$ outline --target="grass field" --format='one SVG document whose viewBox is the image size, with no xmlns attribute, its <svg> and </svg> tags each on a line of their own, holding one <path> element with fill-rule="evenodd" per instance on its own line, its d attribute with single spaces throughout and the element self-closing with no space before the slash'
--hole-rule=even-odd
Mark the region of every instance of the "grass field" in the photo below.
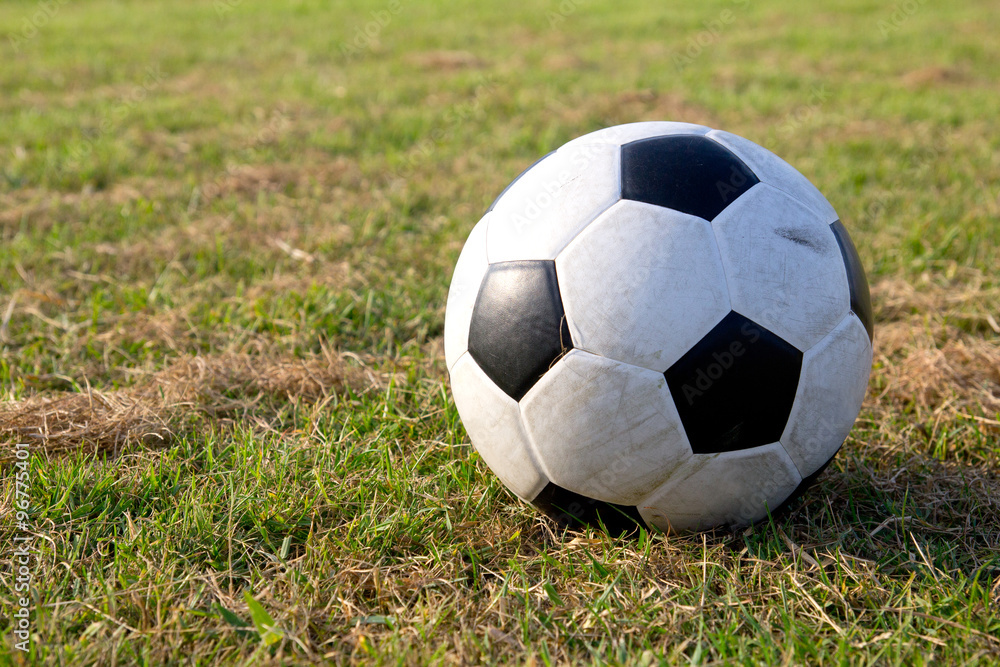
<svg viewBox="0 0 1000 667">
<path fill-rule="evenodd" d="M 959 3 L 840 1 L 822 4 L 741 0 L 634 7 L 596 0 L 561 0 L 520 9 L 470 1 L 418 2 L 13 0 L 0 4 L 0 429 L 2 663 L 101 664 L 385 663 L 846 664 L 996 663 L 1000 655 L 1000 165 L 996 117 L 1000 96 L 1000 6 L 987 0 Z M 466 235 L 493 197 L 524 167 L 570 138 L 604 126 L 655 118 L 723 127 L 771 148 L 806 174 L 839 210 L 868 268 L 876 313 L 875 365 L 868 399 L 844 450 L 818 483 L 787 515 L 743 531 L 618 541 L 597 532 L 563 532 L 511 496 L 470 447 L 449 393 L 441 342 L 449 276 Z M 32 589 L 30 655 L 14 649 L 15 610 L 16 454 L 28 442 Z"/>
</svg>

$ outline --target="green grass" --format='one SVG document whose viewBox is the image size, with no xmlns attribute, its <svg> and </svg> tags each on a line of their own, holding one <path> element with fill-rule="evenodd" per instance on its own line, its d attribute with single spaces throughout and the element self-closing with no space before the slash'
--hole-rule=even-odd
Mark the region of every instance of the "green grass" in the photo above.
<svg viewBox="0 0 1000 667">
<path fill-rule="evenodd" d="M 35 442 L 29 474 L 35 533 L 32 654 L 4 653 L 0 661 L 16 663 L 374 663 L 853 664 L 994 663 L 1000 651 L 999 380 L 989 360 L 999 360 L 1000 146 L 994 123 L 1000 90 L 1000 7 L 984 0 L 954 6 L 919 2 L 911 16 L 883 3 L 842 0 L 817 7 L 785 0 L 634 7 L 594 0 L 518 8 L 480 3 L 80 0 L 63 4 L 8 0 L 0 5 L 0 376 L 8 404 L 87 391 L 126 392 L 182 359 L 244 353 L 262 361 L 321 358 L 325 345 L 350 353 L 381 378 L 373 387 L 344 389 L 321 396 L 237 387 L 167 416 L 172 437 L 96 451 L 92 441 L 58 453 Z M 728 129 L 767 146 L 799 168 L 828 196 L 852 232 L 875 288 L 878 335 L 872 393 L 844 452 L 793 511 L 743 532 L 617 541 L 597 532 L 563 533 L 512 497 L 472 450 L 448 392 L 441 342 L 446 291 L 463 240 L 490 201 L 523 167 L 572 137 L 612 124 L 651 119 L 686 120 Z M 14 469 L 3 463 L 1 633 L 12 647 Z M 371 24 L 375 39 L 354 41 Z"/>
</svg>

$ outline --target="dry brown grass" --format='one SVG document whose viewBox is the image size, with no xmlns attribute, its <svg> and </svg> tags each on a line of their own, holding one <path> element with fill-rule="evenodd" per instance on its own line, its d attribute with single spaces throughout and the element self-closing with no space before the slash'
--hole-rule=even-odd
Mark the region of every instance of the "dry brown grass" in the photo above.
<svg viewBox="0 0 1000 667">
<path fill-rule="evenodd" d="M 901 77 L 901 81 L 910 88 L 923 88 L 953 83 L 961 83 L 968 78 L 967 74 L 959 69 L 939 66 L 929 66 L 910 71 Z"/>
<path fill-rule="evenodd" d="M 379 384 L 375 374 L 331 351 L 307 358 L 269 356 L 266 350 L 246 340 L 239 350 L 224 350 L 209 356 L 182 356 L 162 371 L 143 373 L 134 385 L 117 391 L 96 390 L 40 395 L 0 406 L 0 436 L 12 441 L 29 437 L 43 440 L 48 451 L 67 451 L 82 447 L 107 450 L 135 443 L 157 444 L 169 440 L 186 412 L 215 416 L 245 412 L 265 397 L 318 401 L 349 388 L 356 391 Z M 929 415 L 942 419 L 973 418 L 988 431 L 1000 426 L 995 414 L 1000 410 L 1000 338 L 993 333 L 1000 291 L 973 280 L 958 286 L 914 286 L 907 281 L 888 279 L 872 286 L 877 318 L 874 386 L 867 403 L 878 419 L 889 421 L 903 409 L 916 409 L 918 420 Z M 129 318 L 99 334 L 94 340 L 110 346 L 123 339 L 158 341 L 181 356 L 191 353 L 190 335 L 198 333 L 177 309 L 153 316 Z M 300 288 L 301 277 L 286 277 L 293 282 Z"/>
<path fill-rule="evenodd" d="M 889 278 L 881 280 L 872 286 L 872 299 L 877 320 L 881 322 L 892 322 L 916 315 L 926 316 L 939 321 L 949 320 L 953 322 L 959 321 L 984 331 L 988 329 L 1000 335 L 1000 324 L 997 320 L 1000 315 L 1000 287 L 986 285 L 986 277 L 978 272 L 968 272 L 944 284 L 931 282 L 929 277 L 925 280 L 914 282 L 898 278 Z"/>
<path fill-rule="evenodd" d="M 653 121 L 668 119 L 682 119 L 686 122 L 717 127 L 722 125 L 718 117 L 707 109 L 674 92 L 666 92 L 649 89 L 626 90 L 614 95 L 599 96 L 586 100 L 575 100 L 571 103 L 555 106 L 555 102 L 546 101 L 558 115 L 561 121 L 572 126 L 580 126 L 590 118 L 601 118 L 606 125 L 630 122 Z"/>
<path fill-rule="evenodd" d="M 448 71 L 471 68 L 481 68 L 487 66 L 486 62 L 469 51 L 453 50 L 435 50 L 415 53 L 407 56 L 406 61 L 424 69 Z"/>
<path fill-rule="evenodd" d="M 872 287 L 878 322 L 875 339 L 875 381 L 880 388 L 869 400 L 875 407 L 889 410 L 911 405 L 920 412 L 947 411 L 954 415 L 982 412 L 1000 412 L 1000 328 L 997 324 L 1000 289 L 983 286 L 980 280 L 952 286 L 923 286 L 919 289 L 902 280 L 885 280 Z M 998 426 L 997 420 L 983 415 L 973 415 L 985 426 Z"/>
<path fill-rule="evenodd" d="M 145 178 L 136 178 L 116 183 L 105 189 L 96 189 L 90 186 L 76 192 L 55 192 L 46 188 L 23 188 L 0 194 L 0 232 L 16 231 L 26 219 L 34 230 L 49 229 L 68 215 L 79 215 L 81 209 L 100 209 L 106 207 L 120 207 L 142 200 L 153 202 L 155 206 L 162 206 L 162 202 L 183 196 L 186 188 L 182 182 Z"/>
<path fill-rule="evenodd" d="M 295 191 L 313 194 L 324 200 L 330 200 L 331 192 L 337 188 L 356 189 L 362 181 L 357 163 L 341 155 L 331 159 L 321 155 L 307 155 L 312 161 L 305 163 L 283 163 L 237 164 L 231 165 L 200 186 L 200 195 L 207 199 L 232 195 L 251 201 L 255 199 L 260 191 L 279 192 Z"/>
<path fill-rule="evenodd" d="M 986 408 L 1000 409 L 1000 344 L 971 335 L 957 327 L 950 325 L 902 321 L 889 323 L 880 328 L 877 351 L 881 374 L 886 384 L 883 394 L 888 398 L 903 402 L 912 402 L 922 408 L 935 408 L 950 400 L 959 408 L 979 404 Z"/>
<path fill-rule="evenodd" d="M 49 453 L 81 450 L 114 451 L 132 444 L 163 444 L 179 433 L 191 414 L 216 418 L 231 415 L 246 415 L 265 399 L 317 402 L 348 392 L 361 392 L 378 385 L 381 379 L 355 357 L 328 351 L 306 358 L 284 357 L 280 358 L 243 354 L 183 357 L 163 370 L 143 377 L 132 387 L 111 391 L 100 391 L 87 387 L 85 391 L 33 396 L 27 399 L 0 404 L 0 439 L 9 445 L 29 439 L 38 440 Z"/>
</svg>

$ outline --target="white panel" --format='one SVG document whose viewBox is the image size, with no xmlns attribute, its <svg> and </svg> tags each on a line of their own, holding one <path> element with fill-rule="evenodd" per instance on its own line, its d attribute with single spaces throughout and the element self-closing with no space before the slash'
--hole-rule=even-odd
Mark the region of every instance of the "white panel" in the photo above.
<svg viewBox="0 0 1000 667">
<path fill-rule="evenodd" d="M 653 137 L 679 134 L 704 135 L 712 129 L 705 126 L 679 122 L 657 121 L 651 122 L 639 122 L 619 125 L 602 129 L 579 137 L 565 144 L 563 148 L 581 145 L 612 145 L 619 146 L 629 142 Z"/>
<path fill-rule="evenodd" d="M 753 449 L 715 454 L 695 455 L 671 476 L 669 480 L 637 506 L 646 522 L 665 532 L 677 532 L 706 529 L 720 525 L 740 526 L 765 518 L 769 512 L 778 508 L 799 485 L 801 478 L 794 464 L 778 442 Z"/>
<path fill-rule="evenodd" d="M 455 268 L 447 300 L 444 333 L 444 343 L 447 368 L 451 368 L 462 354 L 467 350 L 468 338 L 472 314 L 481 284 L 488 268 L 486 249 L 486 235 L 488 220 L 491 214 L 487 213 L 475 226 L 467 239 Z"/>
<path fill-rule="evenodd" d="M 605 359 L 579 350 L 573 350 L 560 360 L 520 401 L 525 425 L 542 469 L 553 482 L 576 493 L 608 502 L 633 505 L 652 491 L 681 463 L 692 455 L 663 374 Z"/>
<path fill-rule="evenodd" d="M 817 188 L 804 176 L 788 163 L 767 149 L 742 137 L 723 131 L 713 130 L 706 135 L 721 143 L 742 159 L 758 177 L 763 182 L 789 194 L 811 209 L 828 224 L 839 219 L 833 207 Z"/>
<path fill-rule="evenodd" d="M 536 259 L 552 259 L 589 223 L 620 197 L 620 149 L 616 146 L 582 146 L 561 149 L 521 176 L 499 200 L 493 210 L 488 229 L 487 253 L 490 263 L 506 261 Z"/>
<path fill-rule="evenodd" d="M 846 438 L 856 419 L 868 387 L 872 358 L 871 344 L 861 321 L 853 313 L 848 315 L 834 331 L 805 353 L 796 396 L 781 442 L 803 477 L 810 475 L 834 455 Z"/>
<path fill-rule="evenodd" d="M 733 309 L 767 328 L 804 352 L 829 333 L 848 314 L 850 298 L 846 269 L 835 235 L 828 224 L 792 197 L 767 185 L 757 184 L 715 218 L 713 223 L 727 277 Z"/>
<path fill-rule="evenodd" d="M 504 484 L 522 499 L 531 501 L 548 482 L 542 475 L 531 454 L 530 447 L 520 416 L 518 404 L 497 387 L 478 366 L 469 354 L 463 354 L 451 370 L 451 385 L 456 405 L 473 445 L 488 465 Z"/>
<path fill-rule="evenodd" d="M 726 279 L 711 223 L 700 218 L 655 205 L 623 200 L 611 207 L 578 236 L 555 260 L 563 302 L 575 347 L 659 372 L 665 371 L 718 323 L 730 310 Z"/>
</svg>

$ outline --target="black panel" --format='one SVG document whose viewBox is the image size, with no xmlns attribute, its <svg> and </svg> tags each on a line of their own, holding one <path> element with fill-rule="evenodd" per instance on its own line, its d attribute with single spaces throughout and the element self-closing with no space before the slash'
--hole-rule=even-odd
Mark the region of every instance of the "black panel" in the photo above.
<svg viewBox="0 0 1000 667">
<path fill-rule="evenodd" d="M 612 504 L 587 497 L 568 490 L 550 482 L 531 503 L 537 507 L 565 528 L 578 528 L 584 525 L 595 527 L 603 525 L 609 534 L 616 536 L 637 533 L 640 527 L 646 527 L 637 507 Z"/>
<path fill-rule="evenodd" d="M 490 266 L 482 283 L 473 312 L 469 335 L 469 352 L 483 370 L 503 391 L 516 400 L 520 399 L 562 354 L 573 347 L 559 292 L 554 260 L 532 260 L 496 263 Z"/>
<path fill-rule="evenodd" d="M 523 171 L 508 184 L 500 194 L 496 197 L 487 210 L 488 213 L 493 210 L 499 201 L 513 185 L 529 171 L 532 169 L 545 159 L 557 151 L 551 151 L 551 152 L 540 158 Z"/>
<path fill-rule="evenodd" d="M 831 228 L 835 235 L 845 263 L 850 287 L 851 305 L 852 311 L 859 317 L 868 333 L 870 340 L 873 340 L 873 313 L 869 287 L 864 268 L 851 237 L 839 219 L 831 224 Z"/>
<path fill-rule="evenodd" d="M 770 331 L 735 312 L 730 312 L 719 324 L 664 373 L 694 453 L 701 454 L 741 450 L 777 442 L 782 433 L 794 401 L 802 360 L 802 352 Z"/>
<path fill-rule="evenodd" d="M 622 149 L 622 198 L 666 207 L 711 220 L 737 198 L 759 182 L 758 178 L 736 155 L 720 144 L 704 136 L 677 135 L 645 139 L 625 144 Z"/>
</svg>

